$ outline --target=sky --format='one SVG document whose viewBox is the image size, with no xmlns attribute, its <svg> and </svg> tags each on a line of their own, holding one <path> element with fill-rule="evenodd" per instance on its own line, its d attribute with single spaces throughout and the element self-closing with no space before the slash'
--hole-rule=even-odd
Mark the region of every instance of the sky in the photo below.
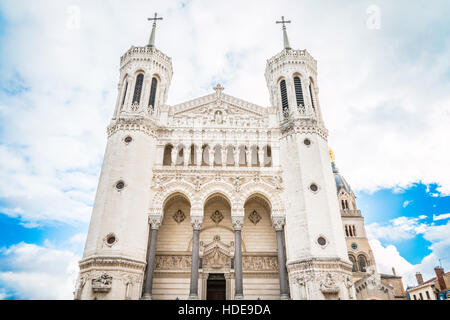
<svg viewBox="0 0 450 320">
<path fill-rule="evenodd" d="M 402 277 L 405 285 L 415 285 L 415 272 L 422 272 L 426 280 L 434 276 L 434 267 L 440 264 L 450 271 L 450 149 L 448 124 L 450 120 L 450 26 L 448 22 L 450 3 L 444 0 L 426 1 L 303 0 L 299 1 L 138 1 L 26 0 L 14 1 L 0 0 L 0 179 L 0 299 L 72 299 L 78 268 L 77 264 L 82 254 L 106 144 L 106 128 L 112 115 L 117 95 L 120 56 L 133 45 L 146 45 L 152 25 L 146 20 L 156 12 L 165 18 L 157 25 L 156 46 L 172 58 L 174 73 L 167 103 L 172 105 L 211 93 L 214 85 L 221 82 L 226 93 L 263 106 L 269 106 L 269 96 L 264 76 L 265 61 L 283 49 L 281 27 L 274 23 L 283 15 L 293 22 L 287 26 L 290 43 L 294 49 L 307 49 L 318 62 L 319 97 L 326 127 L 329 131 L 329 144 L 334 150 L 337 165 L 357 195 L 357 203 L 365 218 L 366 229 L 379 271 L 390 274 L 393 266 Z"/>
</svg>

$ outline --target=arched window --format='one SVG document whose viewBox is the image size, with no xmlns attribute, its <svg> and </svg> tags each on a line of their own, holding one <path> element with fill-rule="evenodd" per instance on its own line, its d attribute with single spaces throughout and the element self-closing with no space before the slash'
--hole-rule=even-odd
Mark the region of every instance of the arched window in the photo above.
<svg viewBox="0 0 450 320">
<path fill-rule="evenodd" d="M 284 80 L 283 79 L 280 83 L 280 88 L 282 104 L 283 113 L 288 112 L 289 107 L 288 100 L 286 85 L 286 81 Z"/>
<path fill-rule="evenodd" d="M 349 259 L 352 264 L 352 272 L 356 272 L 357 271 L 357 267 L 356 260 L 352 255 L 349 255 Z"/>
<path fill-rule="evenodd" d="M 366 272 L 367 261 L 365 257 L 366 256 L 361 255 L 360 254 L 358 258 L 359 270 L 362 272 Z"/>
<path fill-rule="evenodd" d="M 142 89 L 144 76 L 143 74 L 139 74 L 136 79 L 135 89 L 134 91 L 133 100 L 133 104 L 137 103 L 138 105 L 140 102 Z"/>
<path fill-rule="evenodd" d="M 126 81 L 125 85 L 125 89 L 124 91 L 122 100 L 121 105 L 122 106 L 124 105 L 127 93 L 128 85 L 128 81 Z"/>
<path fill-rule="evenodd" d="M 165 146 L 164 150 L 163 161 L 163 165 L 166 166 L 170 166 L 172 162 L 171 156 L 172 152 L 172 150 L 173 146 L 169 144 Z"/>
<path fill-rule="evenodd" d="M 294 82 L 295 90 L 296 94 L 297 106 L 304 106 L 304 100 L 303 96 L 302 85 L 300 77 L 296 76 L 295 78 L 294 76 Z"/>
<path fill-rule="evenodd" d="M 345 227 L 345 231 L 347 238 L 349 236 L 347 224 Z"/>
<path fill-rule="evenodd" d="M 154 108 L 155 104 L 156 93 L 158 81 L 157 80 L 154 76 L 152 79 L 150 95 L 149 106 L 152 106 L 150 107 Z"/>
<path fill-rule="evenodd" d="M 354 225 L 353 226 L 353 234 L 356 238 L 356 229 Z"/>
<path fill-rule="evenodd" d="M 315 111 L 315 103 L 313 89 L 314 89 L 313 84 L 311 81 L 309 85 L 309 89 L 311 100 L 312 106 Z"/>
</svg>

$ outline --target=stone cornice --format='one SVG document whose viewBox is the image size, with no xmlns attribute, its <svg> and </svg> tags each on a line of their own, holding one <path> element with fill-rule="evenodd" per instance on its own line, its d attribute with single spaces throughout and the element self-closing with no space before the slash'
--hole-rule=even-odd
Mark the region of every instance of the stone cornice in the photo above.
<svg viewBox="0 0 450 320">
<path fill-rule="evenodd" d="M 152 137 L 157 137 L 156 131 L 158 127 L 156 123 L 152 119 L 140 116 L 138 117 L 121 117 L 117 118 L 111 122 L 107 129 L 108 138 L 117 132 L 122 130 L 131 131 L 140 131 Z"/>
<path fill-rule="evenodd" d="M 138 47 L 132 46 L 120 59 L 120 65 L 121 69 L 127 66 L 126 65 L 132 61 L 149 61 L 152 59 L 157 60 L 161 64 L 172 74 L 173 71 L 172 66 L 172 59 L 163 53 L 159 50 L 153 47 Z"/>
<path fill-rule="evenodd" d="M 127 269 L 134 269 L 142 271 L 145 269 L 146 262 L 121 256 L 92 256 L 83 259 L 79 261 L 80 273 L 91 268 L 107 267 L 108 268 L 114 267 L 115 268 L 119 267 Z"/>
<path fill-rule="evenodd" d="M 282 135 L 283 138 L 298 133 L 303 134 L 308 133 L 313 134 L 313 133 L 318 135 L 327 141 L 328 134 L 328 130 L 320 125 L 317 120 L 309 118 L 305 119 L 297 118 L 299 119 L 293 119 L 285 121 L 280 124 Z"/>
<path fill-rule="evenodd" d="M 290 64 L 296 64 L 300 63 L 305 64 L 309 67 L 310 70 L 316 73 L 317 67 L 317 61 L 311 56 L 307 50 L 297 50 L 285 49 L 276 55 L 271 58 L 267 60 L 266 69 L 266 77 L 276 69 L 283 65 Z"/>
</svg>

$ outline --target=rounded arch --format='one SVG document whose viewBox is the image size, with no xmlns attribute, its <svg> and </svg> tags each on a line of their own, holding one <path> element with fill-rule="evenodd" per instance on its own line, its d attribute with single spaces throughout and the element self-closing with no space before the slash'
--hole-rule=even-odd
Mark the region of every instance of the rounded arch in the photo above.
<svg viewBox="0 0 450 320">
<path fill-rule="evenodd" d="M 208 183 L 207 183 L 202 187 L 201 192 L 200 201 L 203 208 L 208 198 L 215 194 L 219 194 L 223 195 L 230 205 L 231 209 L 233 209 L 236 207 L 237 201 L 233 188 L 228 184 L 224 182 L 220 181 L 213 181 Z"/>
<path fill-rule="evenodd" d="M 193 186 L 187 182 L 177 181 L 178 182 L 169 183 L 163 190 L 156 193 L 152 200 L 152 206 L 150 206 L 156 210 L 163 210 L 166 203 L 166 200 L 170 198 L 170 196 L 174 194 L 178 194 L 183 195 L 189 202 L 191 207 L 198 207 L 198 202 L 194 195 L 195 191 Z"/>
<path fill-rule="evenodd" d="M 260 182 L 259 183 L 251 182 L 241 186 L 242 193 L 240 194 L 239 205 L 241 207 L 243 207 L 248 198 L 255 194 L 259 194 L 266 198 L 271 207 L 271 213 L 275 212 L 284 214 L 284 207 L 280 198 L 278 194 L 274 193 L 272 187 Z"/>
</svg>

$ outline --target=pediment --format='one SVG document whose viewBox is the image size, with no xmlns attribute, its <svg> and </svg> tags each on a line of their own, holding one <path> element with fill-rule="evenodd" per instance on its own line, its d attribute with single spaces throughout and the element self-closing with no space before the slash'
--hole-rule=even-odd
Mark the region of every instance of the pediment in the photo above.
<svg viewBox="0 0 450 320">
<path fill-rule="evenodd" d="M 169 123 L 176 125 L 188 125 L 193 122 L 205 126 L 229 126 L 252 127 L 257 127 L 266 125 L 267 119 L 267 108 L 259 106 L 235 97 L 225 94 L 219 91 L 215 93 L 192 100 L 170 107 L 169 112 Z"/>
</svg>

